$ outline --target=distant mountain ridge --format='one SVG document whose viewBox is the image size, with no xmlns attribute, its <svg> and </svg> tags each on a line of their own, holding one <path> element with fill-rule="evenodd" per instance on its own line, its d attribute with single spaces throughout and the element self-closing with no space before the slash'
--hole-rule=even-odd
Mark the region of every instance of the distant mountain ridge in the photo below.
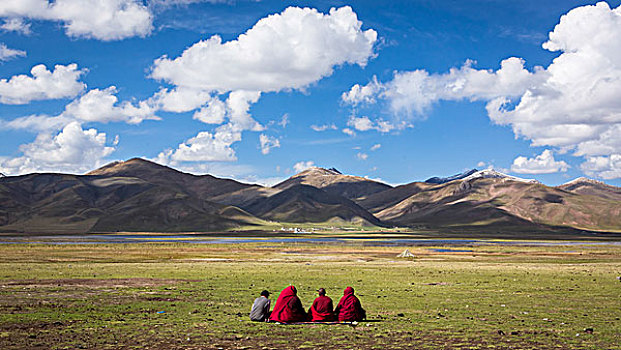
<svg viewBox="0 0 621 350">
<path fill-rule="evenodd" d="M 583 177 L 578 178 L 556 187 L 563 190 L 582 195 L 591 195 L 613 200 L 621 201 L 621 188 L 614 186 L 595 180 Z"/>
<path fill-rule="evenodd" d="M 479 171 L 476 169 L 473 169 L 451 176 L 443 178 L 441 177 L 434 177 L 430 178 L 425 181 L 426 183 L 441 184 L 456 180 L 462 179 L 475 173 Z"/>
<path fill-rule="evenodd" d="M 538 183 L 538 181 L 533 179 L 525 179 L 505 174 L 497 171 L 493 169 L 486 169 L 482 170 L 472 169 L 471 170 L 448 177 L 444 178 L 438 177 L 433 177 L 424 181 L 427 183 L 442 184 L 457 180 L 463 180 L 468 181 L 477 178 L 496 178 L 507 179 L 515 181 L 525 182 L 532 183 Z"/>
<path fill-rule="evenodd" d="M 111 163 L 84 175 L 48 174 L 33 174 L 0 178 L 0 233 L 72 233 L 134 231 L 157 232 L 197 232 L 260 228 L 281 223 L 339 226 L 397 226 L 418 229 L 519 235 L 530 232 L 621 232 L 621 188 L 590 179 L 580 178 L 556 187 L 550 187 L 532 180 L 522 179 L 491 170 L 472 170 L 446 178 L 435 177 L 423 182 L 415 182 L 395 187 L 359 176 L 345 175 L 334 168 L 309 168 L 272 187 L 246 184 L 234 180 L 218 178 L 210 175 L 192 175 L 143 159 L 135 158 L 127 161 Z"/>
<path fill-rule="evenodd" d="M 327 192 L 335 195 L 339 195 L 352 200 L 391 188 L 391 186 L 372 180 L 358 176 L 348 175 L 344 175 L 334 168 L 327 169 L 316 167 L 311 167 L 274 186 L 276 188 L 284 189 L 294 185 L 304 184 L 319 188 Z"/>
</svg>

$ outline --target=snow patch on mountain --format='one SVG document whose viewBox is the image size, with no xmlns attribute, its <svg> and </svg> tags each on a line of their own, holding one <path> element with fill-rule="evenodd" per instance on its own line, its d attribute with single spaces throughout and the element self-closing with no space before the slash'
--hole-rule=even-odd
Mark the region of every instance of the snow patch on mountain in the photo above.
<svg viewBox="0 0 621 350">
<path fill-rule="evenodd" d="M 486 169 L 484 170 L 478 171 L 467 176 L 463 178 L 463 181 L 468 181 L 479 178 L 500 178 L 509 180 L 522 182 L 529 183 L 539 183 L 539 181 L 532 179 L 526 179 L 513 176 L 502 173 L 497 171 L 493 169 Z"/>
</svg>

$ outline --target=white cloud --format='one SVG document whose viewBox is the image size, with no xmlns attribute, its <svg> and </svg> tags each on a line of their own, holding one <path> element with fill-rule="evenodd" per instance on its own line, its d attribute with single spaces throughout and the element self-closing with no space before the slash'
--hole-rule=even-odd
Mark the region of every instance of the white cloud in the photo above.
<svg viewBox="0 0 621 350">
<path fill-rule="evenodd" d="M 59 130 L 74 121 L 83 122 L 98 122 L 102 123 L 115 122 L 125 122 L 131 124 L 136 124 L 140 123 L 144 120 L 160 120 L 160 118 L 154 115 L 156 110 L 146 101 L 142 101 L 138 102 L 137 106 L 128 101 L 118 103 L 118 99 L 116 95 L 116 88 L 112 86 L 102 90 L 98 89 L 91 89 L 85 94 L 74 100 L 67 105 L 62 113 L 56 116 L 42 115 L 32 115 L 16 118 L 10 121 L 2 121 L 0 118 L 0 127 L 11 129 L 19 129 L 33 131 L 44 131 Z"/>
<path fill-rule="evenodd" d="M 175 165 L 181 162 L 229 161 L 233 161 L 237 160 L 235 150 L 231 148 L 232 144 L 241 140 L 241 131 L 230 124 L 225 124 L 215 129 L 215 133 L 205 132 L 200 132 L 194 137 L 183 143 L 179 144 L 176 150 L 165 150 L 159 154 L 155 161 L 162 164 L 166 164 Z"/>
<path fill-rule="evenodd" d="M 2 160 L 0 164 L 0 171 L 7 174 L 17 175 L 34 172 L 84 172 L 101 165 L 103 159 L 114 151 L 114 147 L 106 146 L 106 134 L 93 129 L 84 130 L 78 122 L 70 122 L 56 135 L 41 132 L 33 142 L 19 146 L 23 156 Z"/>
<path fill-rule="evenodd" d="M 264 93 L 288 90 L 303 90 L 324 77 L 331 75 L 336 67 L 346 64 L 364 66 L 373 55 L 373 47 L 377 39 L 377 34 L 373 29 L 361 30 L 362 24 L 349 6 L 331 10 L 328 15 L 311 8 L 288 7 L 283 12 L 268 16 L 260 20 L 251 28 L 233 40 L 224 43 L 219 35 L 198 42 L 188 48 L 179 56 L 175 58 L 164 56 L 154 61 L 150 77 L 174 85 L 174 90 L 194 91 L 194 94 L 210 94 L 212 99 L 206 99 L 203 103 L 198 99 L 184 107 L 202 108 L 194 114 L 194 118 L 207 123 L 221 123 L 228 119 L 228 125 L 240 131 L 246 130 L 261 131 L 266 129 L 250 115 L 250 108 Z M 289 123 L 286 115 L 279 124 L 284 128 Z"/>
<path fill-rule="evenodd" d="M 373 122 L 367 117 L 366 116 L 360 117 L 351 116 L 347 124 L 348 126 L 352 126 L 355 130 L 362 131 L 367 131 L 375 128 L 375 126 Z"/>
<path fill-rule="evenodd" d="M 61 114 L 60 116 L 34 115 L 20 117 L 7 122 L 0 120 L 0 126 L 4 128 L 13 129 L 18 129 L 41 132 L 40 131 L 60 130 L 74 119 L 65 116 Z"/>
<path fill-rule="evenodd" d="M 205 106 L 193 114 L 193 118 L 199 120 L 204 123 L 209 124 L 220 124 L 224 122 L 226 114 L 226 105 L 219 98 L 214 98 Z"/>
<path fill-rule="evenodd" d="M 403 129 L 407 127 L 412 127 L 408 122 L 402 121 L 396 124 L 392 122 L 380 119 L 373 121 L 366 116 L 358 117 L 354 116 L 350 116 L 347 125 L 358 131 L 365 131 L 374 130 L 378 131 L 382 133 L 387 133 L 393 130 L 398 130 Z"/>
<path fill-rule="evenodd" d="M 376 103 L 376 95 L 381 91 L 382 87 L 378 82 L 376 76 L 373 76 L 372 81 L 366 85 L 362 86 L 356 83 L 348 92 L 344 92 L 341 97 L 344 102 L 351 105 L 356 105 L 364 103 Z"/>
<path fill-rule="evenodd" d="M 535 89 L 530 89 L 524 93 L 516 107 L 510 110 L 505 107 L 504 100 L 493 100 L 488 107 L 490 117 L 498 124 L 511 125 L 516 134 L 531 140 L 534 146 L 545 145 L 577 150 L 574 155 L 588 158 L 585 167 L 591 174 L 595 174 L 594 160 L 593 156 L 610 156 L 621 153 L 621 142 L 618 135 L 621 130 L 621 63 L 618 58 L 621 54 L 621 42 L 617 39 L 621 34 L 621 7 L 611 10 L 608 4 L 601 2 L 596 5 L 579 7 L 564 15 L 543 47 L 552 51 L 561 51 L 561 53 L 546 70 L 549 75 L 547 80 Z M 614 170 L 602 170 L 601 176 L 610 176 L 615 173 Z"/>
<path fill-rule="evenodd" d="M 621 177 L 621 154 L 612 154 L 609 156 L 605 156 L 587 157 L 587 160 L 580 166 L 582 171 L 589 176 L 598 177 L 605 179 L 615 179 Z"/>
<path fill-rule="evenodd" d="M 287 113 L 285 113 L 281 118 L 280 122 L 278 122 L 278 125 L 282 127 L 282 128 L 286 128 L 290 121 L 289 120 L 289 114 Z"/>
<path fill-rule="evenodd" d="M 556 161 L 551 150 L 545 150 L 534 158 L 527 158 L 523 156 L 520 156 L 514 159 L 511 169 L 512 172 L 526 174 L 545 174 L 561 172 L 566 172 L 570 166 L 565 161 Z"/>
<path fill-rule="evenodd" d="M 373 54 L 372 50 L 377 36 L 374 30 L 363 31 L 355 13 L 348 7 L 332 9 L 328 15 L 323 14 L 314 9 L 291 7 L 279 14 L 274 14 L 260 20 L 250 29 L 235 40 L 223 43 L 219 36 L 213 36 L 209 39 L 197 43 L 185 50 L 181 56 L 171 60 L 165 56 L 155 61 L 151 76 L 156 79 L 164 80 L 176 86 L 219 93 L 231 92 L 228 105 L 231 110 L 248 110 L 244 103 L 255 103 L 261 92 L 276 92 L 286 89 L 302 89 L 324 77 L 331 75 L 334 67 L 347 63 L 364 66 Z"/>
<path fill-rule="evenodd" d="M 309 127 L 315 131 L 320 132 L 328 130 L 336 130 L 338 129 L 335 124 L 326 124 L 322 125 L 312 125 Z"/>
<path fill-rule="evenodd" d="M 477 163 L 477 167 L 484 167 L 486 166 L 486 162 L 482 161 L 481 161 Z"/>
<path fill-rule="evenodd" d="M 515 57 L 501 61 L 501 69 L 494 71 L 473 69 L 471 62 L 460 68 L 454 68 L 445 74 L 431 74 L 422 70 L 396 73 L 392 81 L 382 84 L 377 96 L 387 102 L 393 113 L 399 117 L 422 114 L 437 101 L 465 99 L 487 101 L 486 109 L 491 120 L 498 124 L 511 126 L 516 136 L 531 140 L 532 145 L 555 147 L 564 152 L 574 150 L 573 155 L 585 157 L 589 169 L 593 169 L 591 160 L 598 156 L 609 157 L 614 154 L 621 154 L 621 138 L 617 136 L 621 130 L 621 59 L 621 39 L 621 5 L 613 10 L 605 1 L 594 5 L 582 6 L 569 11 L 549 35 L 549 40 L 542 45 L 544 49 L 560 53 L 547 68 L 536 67 L 532 72 L 525 69 L 523 60 Z M 610 177 L 613 172 L 605 172 Z"/>
<path fill-rule="evenodd" d="M 343 127 L 342 132 L 350 136 L 354 136 L 356 135 L 355 131 L 351 130 L 353 129 L 348 128 L 344 128 Z"/>
<path fill-rule="evenodd" d="M 159 91 L 150 99 L 149 103 L 164 111 L 180 113 L 194 110 L 202 106 L 212 100 L 209 92 L 194 89 L 182 88 L 178 87 L 170 90 L 164 88 Z"/>
<path fill-rule="evenodd" d="M 137 0 L 56 0 L 52 2 L 45 0 L 3 0 L 0 4 L 0 17 L 9 18 L 27 18 L 41 20 L 59 21 L 63 23 L 67 34 L 72 37 L 91 38 L 107 41 L 112 40 L 118 40 L 135 36 L 143 37 L 150 33 L 153 27 L 152 22 L 153 16 L 147 7 Z"/>
<path fill-rule="evenodd" d="M 4 43 L 0 43 L 0 62 L 5 61 L 19 57 L 24 57 L 26 56 L 26 52 L 21 50 L 13 49 L 7 47 Z"/>
<path fill-rule="evenodd" d="M 524 60 L 512 56 L 502 61 L 500 69 L 496 70 L 478 70 L 473 67 L 475 62 L 468 60 L 461 68 L 451 68 L 448 73 L 440 74 L 430 74 L 423 70 L 400 72 L 395 72 L 393 79 L 389 83 L 380 84 L 375 81 L 370 83 L 374 94 L 388 101 L 393 114 L 409 117 L 416 115 L 422 115 L 436 102 L 442 100 L 488 100 L 499 97 L 518 97 L 527 89 L 532 87 L 543 81 L 547 74 L 541 67 L 536 67 L 533 73 L 524 68 Z"/>
<path fill-rule="evenodd" d="M 56 99 L 73 97 L 79 94 L 87 86 L 78 80 L 85 70 L 78 70 L 76 63 L 65 66 L 61 65 L 56 65 L 53 71 L 49 71 L 43 64 L 34 66 L 31 70 L 31 76 L 23 75 L 17 75 L 8 79 L 0 79 L 0 103 L 7 104 L 26 104 L 34 100 Z"/>
<path fill-rule="evenodd" d="M 360 152 L 359 151 L 356 155 L 356 158 L 359 160 L 367 160 L 368 156 L 368 154 Z"/>
<path fill-rule="evenodd" d="M 152 73 L 153 78 L 166 81 L 175 85 L 222 92 L 240 90 L 268 92 L 276 92 L 285 89 L 302 89 L 324 77 L 331 75 L 335 66 L 347 63 L 364 66 L 373 54 L 372 50 L 378 34 L 372 30 L 361 31 L 361 23 L 350 7 L 331 9 L 329 14 L 323 14 L 314 9 L 290 7 L 279 14 L 274 14 L 260 20 L 250 29 L 235 40 L 223 43 L 221 38 L 215 34 L 209 39 L 201 41 L 186 49 L 180 57 L 172 59 L 165 56 L 155 61 Z"/>
<path fill-rule="evenodd" d="M 22 18 L 7 18 L 4 22 L 0 27 L 3 31 L 14 32 L 20 33 L 24 35 L 27 35 L 31 34 L 30 24 L 25 22 L 24 22 Z"/>
<path fill-rule="evenodd" d="M 100 122 L 105 123 L 109 122 L 122 121 L 132 124 L 137 124 L 146 119 L 153 119 L 158 120 L 159 118 L 154 115 L 155 110 L 145 101 L 140 101 L 136 107 L 129 100 L 118 104 L 118 99 L 116 95 L 116 87 L 111 86 L 103 90 L 97 89 L 93 89 L 84 95 L 67 105 L 63 116 L 89 122 Z"/>
<path fill-rule="evenodd" d="M 370 149 L 371 151 L 375 151 L 381 148 L 381 144 L 377 144 L 373 145 Z"/>
<path fill-rule="evenodd" d="M 249 113 L 250 105 L 257 102 L 262 92 L 256 91 L 237 90 L 230 92 L 226 102 L 229 120 L 238 127 L 239 127 L 245 130 L 261 131 L 265 128 L 252 118 Z"/>
<path fill-rule="evenodd" d="M 269 154 L 272 148 L 279 148 L 280 146 L 280 140 L 275 137 L 271 137 L 267 135 L 261 133 L 260 138 L 260 142 L 261 150 L 262 154 L 266 155 Z"/>
<path fill-rule="evenodd" d="M 301 161 L 294 164 L 293 168 L 296 173 L 299 173 L 305 170 L 314 166 L 315 165 L 313 161 Z"/>
</svg>

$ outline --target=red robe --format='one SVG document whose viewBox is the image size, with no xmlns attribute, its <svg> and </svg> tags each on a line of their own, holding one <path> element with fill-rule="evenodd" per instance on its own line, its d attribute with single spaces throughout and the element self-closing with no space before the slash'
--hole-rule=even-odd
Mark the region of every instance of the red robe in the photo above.
<svg viewBox="0 0 621 350">
<path fill-rule="evenodd" d="M 333 304 L 332 299 L 326 296 L 318 296 L 314 301 L 309 311 L 310 316 L 312 321 L 316 322 L 319 321 L 331 321 L 335 320 L 333 309 Z"/>
<path fill-rule="evenodd" d="M 305 321 L 307 316 L 305 311 L 302 306 L 300 299 L 296 295 L 297 291 L 294 286 L 287 287 L 280 293 L 270 317 L 270 321 L 274 321 L 284 323 L 298 322 Z"/>
<path fill-rule="evenodd" d="M 359 299 L 354 295 L 354 289 L 351 287 L 347 287 L 344 292 L 344 295 L 339 302 L 335 310 L 339 322 L 361 321 L 366 318 L 366 312 L 361 306 Z"/>
</svg>

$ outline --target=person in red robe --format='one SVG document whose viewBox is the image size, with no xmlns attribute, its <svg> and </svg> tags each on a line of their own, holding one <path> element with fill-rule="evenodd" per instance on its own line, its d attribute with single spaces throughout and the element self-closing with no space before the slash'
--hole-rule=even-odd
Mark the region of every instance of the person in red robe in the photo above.
<svg viewBox="0 0 621 350">
<path fill-rule="evenodd" d="M 280 293 L 270 317 L 270 321 L 285 323 L 299 322 L 306 321 L 307 315 L 302 305 L 300 300 L 297 296 L 297 289 L 293 286 L 287 287 Z"/>
<path fill-rule="evenodd" d="M 333 309 L 333 304 L 332 299 L 326 296 L 326 292 L 324 288 L 320 288 L 318 291 L 319 296 L 315 299 L 308 313 L 311 321 L 316 322 L 327 322 L 335 320 Z"/>
<path fill-rule="evenodd" d="M 354 294 L 354 289 L 351 287 L 347 287 L 344 291 L 344 295 L 340 300 L 335 310 L 335 313 L 337 317 L 339 322 L 361 321 L 366 318 L 366 311 L 362 308 L 359 300 Z"/>
</svg>

